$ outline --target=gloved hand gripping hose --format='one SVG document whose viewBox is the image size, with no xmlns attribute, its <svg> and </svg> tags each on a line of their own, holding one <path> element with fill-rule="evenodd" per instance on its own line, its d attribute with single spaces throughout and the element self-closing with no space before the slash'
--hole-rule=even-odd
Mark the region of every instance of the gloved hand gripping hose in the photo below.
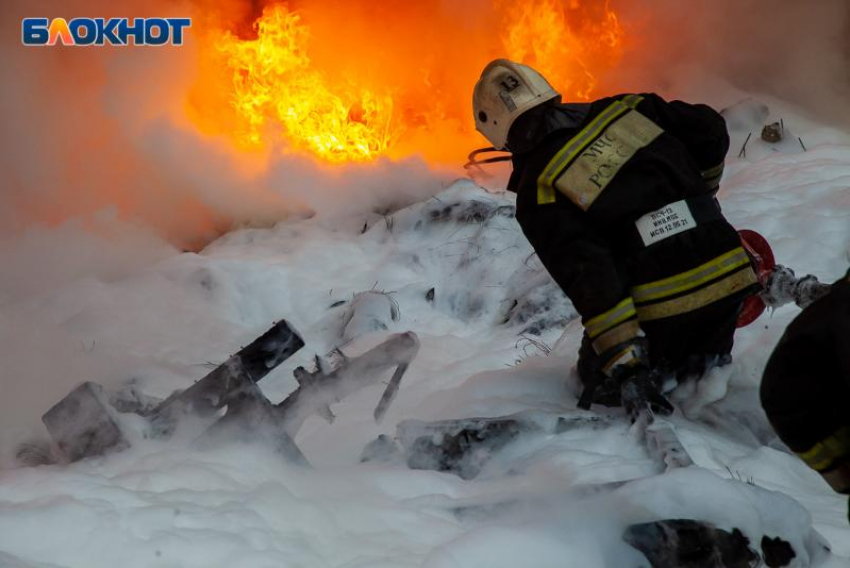
<svg viewBox="0 0 850 568">
<path fill-rule="evenodd" d="M 625 371 L 621 379 L 620 395 L 622 404 L 632 423 L 645 411 L 665 416 L 672 414 L 675 408 L 662 393 L 655 374 L 644 367 L 638 366 Z"/>
</svg>

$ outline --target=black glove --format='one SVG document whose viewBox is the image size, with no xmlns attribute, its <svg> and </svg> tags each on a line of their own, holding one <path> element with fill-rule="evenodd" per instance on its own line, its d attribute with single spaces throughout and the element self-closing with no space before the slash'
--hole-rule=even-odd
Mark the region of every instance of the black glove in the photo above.
<svg viewBox="0 0 850 568">
<path fill-rule="evenodd" d="M 621 380 L 620 394 L 622 404 L 632 422 L 636 420 L 642 411 L 649 410 L 654 413 L 666 416 L 673 413 L 674 407 L 660 391 L 657 381 L 657 375 L 641 365 L 636 367 L 624 369 L 618 373 Z"/>
</svg>

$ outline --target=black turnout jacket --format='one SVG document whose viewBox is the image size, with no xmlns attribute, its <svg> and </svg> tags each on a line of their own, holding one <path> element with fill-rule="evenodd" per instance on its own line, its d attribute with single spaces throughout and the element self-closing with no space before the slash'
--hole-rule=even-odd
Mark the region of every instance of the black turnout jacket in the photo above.
<svg viewBox="0 0 850 568">
<path fill-rule="evenodd" d="M 850 493 L 850 386 L 850 270 L 846 276 L 834 284 L 828 294 L 812 303 L 789 325 L 766 365 L 761 385 L 762 404 L 770 421 L 780 438 L 811 467 L 820 472 L 837 491 Z"/>
<path fill-rule="evenodd" d="M 700 336 L 701 315 L 717 304 L 731 305 L 733 319 L 743 298 L 758 287 L 757 280 L 735 229 L 723 218 L 715 197 L 730 141 L 723 118 L 710 107 L 677 101 L 667 102 L 655 94 L 618 96 L 597 100 L 576 113 L 576 105 L 549 104 L 536 108 L 529 118 L 524 115 L 512 127 L 510 140 L 522 140 L 523 152 L 513 148 L 513 170 L 508 189 L 517 193 L 517 218 L 525 234 L 550 274 L 574 303 L 596 353 L 602 358 L 601 370 L 608 374 L 617 365 L 645 361 L 641 338 L 647 335 L 650 354 L 675 360 L 692 354 L 662 351 L 702 349 L 697 345 L 665 340 L 686 322 L 693 344 Z M 536 123 L 556 124 L 531 145 L 522 137 L 525 131 L 534 131 Z M 549 120 L 547 116 L 567 109 L 575 120 Z M 714 330 L 704 328 L 703 335 L 711 335 Z"/>
</svg>

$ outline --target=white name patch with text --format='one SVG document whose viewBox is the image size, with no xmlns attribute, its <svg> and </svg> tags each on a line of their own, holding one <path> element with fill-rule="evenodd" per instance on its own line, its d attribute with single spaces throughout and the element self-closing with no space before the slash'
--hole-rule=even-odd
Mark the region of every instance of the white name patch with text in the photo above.
<svg viewBox="0 0 850 568">
<path fill-rule="evenodd" d="M 676 234 L 695 228 L 697 225 L 686 202 L 684 200 L 671 203 L 660 209 L 646 214 L 634 222 L 646 247 Z"/>
</svg>

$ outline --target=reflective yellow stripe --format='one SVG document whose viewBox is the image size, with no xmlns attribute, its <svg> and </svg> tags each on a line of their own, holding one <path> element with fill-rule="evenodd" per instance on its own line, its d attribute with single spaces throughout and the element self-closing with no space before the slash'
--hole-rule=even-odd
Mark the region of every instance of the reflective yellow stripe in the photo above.
<svg viewBox="0 0 850 568">
<path fill-rule="evenodd" d="M 551 187 L 555 179 L 564 168 L 586 145 L 599 136 L 605 127 L 618 117 L 631 109 L 621 101 L 616 101 L 610 105 L 565 145 L 551 160 L 538 179 L 539 184 Z"/>
<path fill-rule="evenodd" d="M 741 246 L 734 249 L 691 270 L 660 280 L 634 287 L 631 292 L 635 302 L 642 303 L 674 295 L 691 289 L 749 263 L 749 258 L 745 250 Z"/>
<path fill-rule="evenodd" d="M 827 469 L 838 459 L 844 457 L 850 457 L 850 426 L 846 426 L 841 428 L 827 438 L 816 444 L 810 449 L 804 452 L 798 453 L 801 459 L 804 461 L 812 468 L 819 471 Z"/>
<path fill-rule="evenodd" d="M 613 308 L 591 319 L 584 324 L 585 329 L 591 339 L 594 339 L 611 328 L 635 315 L 635 307 L 631 297 L 628 297 L 619 303 Z"/>
<path fill-rule="evenodd" d="M 719 165 L 714 167 L 700 172 L 703 179 L 710 190 L 716 190 L 719 186 L 724 171 L 725 163 L 721 162 Z"/>
<path fill-rule="evenodd" d="M 637 111 L 630 111 L 612 123 L 595 139 L 581 150 L 578 155 L 555 180 L 554 186 L 582 210 L 587 211 L 606 188 L 615 178 L 622 167 L 626 165 L 638 151 L 651 143 L 664 132 L 658 125 Z"/>
<path fill-rule="evenodd" d="M 642 322 L 674 316 L 693 311 L 726 297 L 757 283 L 758 279 L 751 268 L 747 267 L 719 281 L 684 296 L 658 303 L 636 307 L 638 320 Z"/>
<path fill-rule="evenodd" d="M 643 99 L 643 97 L 639 95 L 631 94 L 626 96 L 622 99 L 622 103 L 631 109 L 635 109 L 638 105 Z"/>
<path fill-rule="evenodd" d="M 639 361 L 637 350 L 632 346 L 628 346 L 609 359 L 602 367 L 602 372 L 607 375 L 609 375 L 611 370 L 618 365 L 631 365 Z"/>
<path fill-rule="evenodd" d="M 702 177 L 707 180 L 716 177 L 721 176 L 724 170 L 725 164 L 726 163 L 722 162 L 720 164 L 712 168 L 705 170 L 701 171 Z"/>
<path fill-rule="evenodd" d="M 635 95 L 628 95 L 621 101 L 616 101 L 610 105 L 598 115 L 582 130 L 562 147 L 550 161 L 537 179 L 538 191 L 538 204 L 546 204 L 555 202 L 554 181 L 561 172 L 582 150 L 585 146 L 598 137 L 605 127 L 614 120 L 640 103 L 642 97 Z"/>
<path fill-rule="evenodd" d="M 591 344 L 598 355 L 623 343 L 641 336 L 642 334 L 639 324 L 635 319 L 621 323 L 598 336 Z"/>
</svg>

